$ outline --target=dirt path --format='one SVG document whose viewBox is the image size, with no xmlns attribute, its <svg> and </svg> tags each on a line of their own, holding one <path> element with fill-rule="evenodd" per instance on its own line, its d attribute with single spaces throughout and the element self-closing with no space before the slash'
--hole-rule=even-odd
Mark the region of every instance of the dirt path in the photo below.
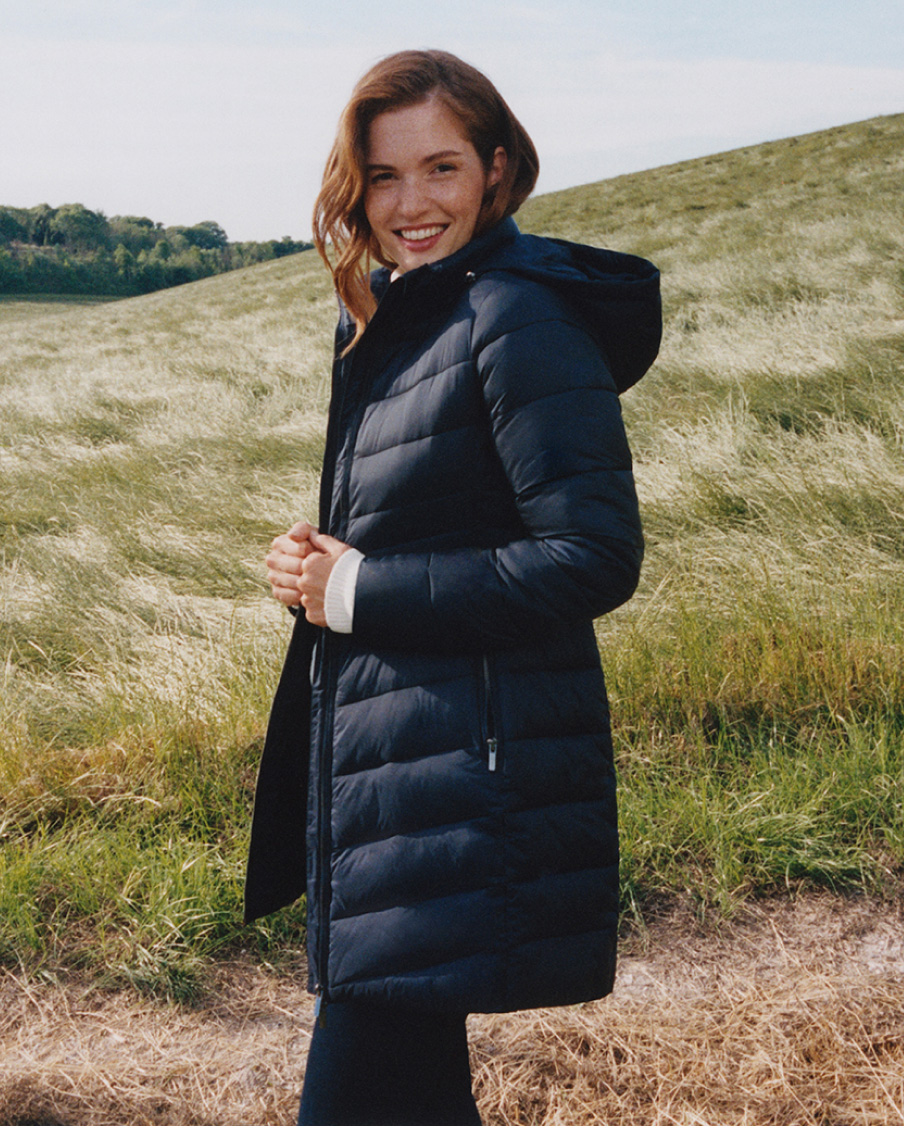
<svg viewBox="0 0 904 1130">
<path fill-rule="evenodd" d="M 901 906 L 813 895 L 791 901 L 757 903 L 721 929 L 700 924 L 688 910 L 675 906 L 654 919 L 645 935 L 630 936 L 624 944 L 616 992 L 605 1001 L 575 1008 L 470 1019 L 477 1094 L 486 1123 L 603 1124 L 607 1123 L 904 1124 L 904 917 Z M 202 1006 L 189 1009 L 145 1001 L 131 993 L 28 981 L 6 974 L 0 982 L 0 1121 L 9 1124 L 284 1124 L 293 1122 L 312 1019 L 310 1001 L 298 977 L 276 976 L 248 963 L 219 966 L 214 987 Z"/>
<path fill-rule="evenodd" d="M 672 907 L 651 921 L 648 940 L 639 935 L 629 939 L 623 947 L 617 998 L 666 990 L 671 995 L 703 995 L 716 986 L 734 983 L 739 977 L 753 981 L 788 980 L 799 974 L 817 971 L 856 981 L 873 976 L 904 979 L 904 906 L 855 898 L 846 899 L 829 895 L 812 895 L 791 900 L 753 902 L 726 926 L 709 928 L 686 909 Z"/>
</svg>

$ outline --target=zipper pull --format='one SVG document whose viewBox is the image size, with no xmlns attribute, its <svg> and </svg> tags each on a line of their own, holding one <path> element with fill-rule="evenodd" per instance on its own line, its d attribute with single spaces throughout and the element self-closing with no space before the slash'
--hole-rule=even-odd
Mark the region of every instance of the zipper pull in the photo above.
<svg viewBox="0 0 904 1130">
<path fill-rule="evenodd" d="M 317 991 L 315 998 L 314 1009 L 314 1015 L 315 1025 L 319 1024 L 321 1028 L 326 1028 L 326 1015 L 322 1010 L 323 999 L 321 991 Z"/>
<path fill-rule="evenodd" d="M 488 767 L 489 771 L 496 771 L 497 767 L 497 762 L 498 740 L 494 737 L 487 738 L 488 754 Z"/>
</svg>

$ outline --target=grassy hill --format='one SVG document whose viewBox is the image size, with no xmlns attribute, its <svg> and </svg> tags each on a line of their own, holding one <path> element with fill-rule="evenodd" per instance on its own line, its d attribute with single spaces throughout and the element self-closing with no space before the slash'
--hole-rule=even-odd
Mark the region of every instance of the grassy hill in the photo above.
<svg viewBox="0 0 904 1130">
<path fill-rule="evenodd" d="M 684 892 L 727 913 L 743 897 L 802 883 L 885 891 L 899 886 L 904 852 L 904 405 L 898 386 L 904 355 L 904 212 L 900 204 L 904 114 L 673 165 L 535 199 L 518 217 L 526 230 L 615 247 L 650 257 L 662 268 L 666 321 L 661 360 L 624 400 L 648 539 L 647 563 L 639 596 L 599 625 L 620 755 L 626 905 L 638 915 L 659 892 Z M 193 993 L 205 959 L 232 945 L 291 948 L 301 938 L 300 908 L 243 932 L 237 920 L 254 770 L 287 632 L 285 613 L 268 597 L 261 560 L 272 536 L 303 514 L 313 514 L 326 400 L 334 301 L 318 259 L 310 252 L 156 294 L 112 303 L 0 302 L 0 962 L 74 967 L 178 996 Z"/>
<path fill-rule="evenodd" d="M 650 548 L 640 598 L 600 626 L 623 737 L 635 750 L 623 775 L 627 874 L 668 873 L 675 887 L 699 890 L 715 880 L 722 904 L 754 886 L 791 879 L 868 885 L 900 873 L 904 835 L 902 816 L 902 558 L 904 554 L 904 404 L 899 387 L 904 358 L 904 218 L 900 196 L 904 116 L 898 115 L 704 158 L 532 201 L 524 216 L 532 230 L 626 247 L 652 258 L 663 270 L 666 324 L 660 363 L 625 402 Z M 643 786 L 657 802 L 634 809 L 635 793 Z"/>
</svg>

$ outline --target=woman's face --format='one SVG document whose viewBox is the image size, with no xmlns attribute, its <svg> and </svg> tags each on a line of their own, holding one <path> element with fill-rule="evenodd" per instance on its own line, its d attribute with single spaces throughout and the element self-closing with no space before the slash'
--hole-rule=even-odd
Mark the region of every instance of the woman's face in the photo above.
<svg viewBox="0 0 904 1130">
<path fill-rule="evenodd" d="M 376 116 L 370 127 L 367 150 L 365 209 L 369 223 L 387 259 L 398 264 L 398 274 L 443 259 L 471 241 L 486 191 L 499 182 L 505 169 L 506 155 L 502 147 L 496 149 L 490 169 L 486 170 L 455 114 L 443 102 L 436 98 Z"/>
</svg>

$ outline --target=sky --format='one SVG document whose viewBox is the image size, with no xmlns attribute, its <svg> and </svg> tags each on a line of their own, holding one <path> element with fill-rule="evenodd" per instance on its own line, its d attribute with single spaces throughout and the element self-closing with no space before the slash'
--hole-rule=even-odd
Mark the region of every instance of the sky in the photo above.
<svg viewBox="0 0 904 1130">
<path fill-rule="evenodd" d="M 136 0 L 0 0 L 0 203 L 20 207 L 77 202 L 108 215 L 145 215 L 166 225 L 215 220 L 234 241 L 309 237 L 313 204 L 339 114 L 357 78 L 376 60 L 398 49 L 432 47 L 453 51 L 488 74 L 534 139 L 541 158 L 540 193 L 730 149 L 904 110 L 904 3 L 900 0 L 508 0 Z"/>
</svg>

